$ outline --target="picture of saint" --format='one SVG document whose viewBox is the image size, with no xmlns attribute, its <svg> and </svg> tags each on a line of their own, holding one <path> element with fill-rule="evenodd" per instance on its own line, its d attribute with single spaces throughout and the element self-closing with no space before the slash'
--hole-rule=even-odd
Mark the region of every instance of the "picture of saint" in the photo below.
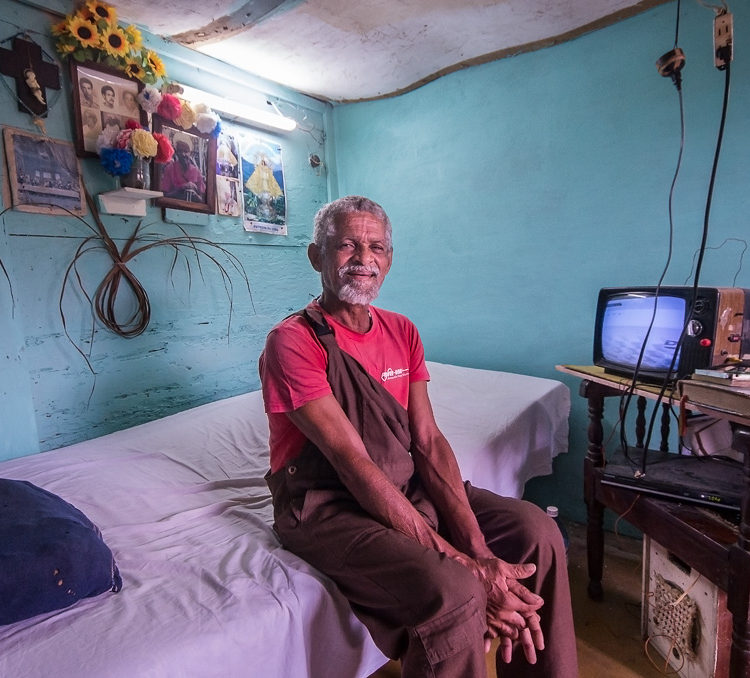
<svg viewBox="0 0 750 678">
<path fill-rule="evenodd" d="M 238 179 L 234 179 L 226 176 L 217 175 L 217 214 L 225 216 L 241 216 L 241 211 L 242 207 L 239 198 L 241 194 L 241 185 Z"/>
<path fill-rule="evenodd" d="M 268 157 L 263 153 L 258 153 L 255 158 L 254 169 L 249 178 L 245 183 L 245 187 L 251 191 L 257 198 L 257 210 L 260 217 L 267 221 L 272 221 L 277 217 L 274 205 L 274 200 L 285 195 L 275 177 Z"/>
<path fill-rule="evenodd" d="M 217 142 L 217 154 L 216 163 L 217 167 L 216 171 L 218 175 L 235 178 L 239 178 L 239 163 L 237 142 L 232 135 L 221 132 Z"/>
<path fill-rule="evenodd" d="M 243 185 L 243 223 L 245 230 L 262 232 L 277 235 L 286 235 L 286 201 L 281 153 L 281 147 L 263 138 L 248 134 L 241 137 L 240 141 L 242 177 L 247 177 Z"/>
</svg>

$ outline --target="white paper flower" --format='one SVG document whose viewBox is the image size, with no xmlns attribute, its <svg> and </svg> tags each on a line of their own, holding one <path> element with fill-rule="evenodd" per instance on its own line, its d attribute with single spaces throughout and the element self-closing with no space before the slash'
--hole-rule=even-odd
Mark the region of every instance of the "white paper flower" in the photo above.
<svg viewBox="0 0 750 678">
<path fill-rule="evenodd" d="M 199 131 L 207 134 L 213 132 L 219 121 L 219 116 L 209 109 L 209 112 L 199 114 L 195 123 L 196 126 Z"/>
<path fill-rule="evenodd" d="M 142 108 L 148 113 L 155 113 L 162 99 L 162 94 L 158 89 L 152 86 L 147 86 L 136 96 Z"/>
<path fill-rule="evenodd" d="M 98 136 L 96 143 L 97 153 L 100 153 L 102 148 L 113 148 L 117 137 L 120 131 L 120 130 L 117 126 L 107 125 Z"/>
</svg>

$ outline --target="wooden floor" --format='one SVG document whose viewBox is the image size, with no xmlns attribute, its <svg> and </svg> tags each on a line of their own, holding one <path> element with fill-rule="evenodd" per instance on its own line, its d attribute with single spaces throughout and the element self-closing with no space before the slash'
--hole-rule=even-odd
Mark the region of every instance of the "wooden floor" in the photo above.
<svg viewBox="0 0 750 678">
<path fill-rule="evenodd" d="M 586 569 L 585 526 L 569 524 L 568 531 L 570 536 L 569 569 L 576 630 L 580 678 L 658 678 L 675 673 L 663 672 L 646 657 L 640 629 L 641 572 L 642 544 L 640 540 L 608 533 L 606 537 L 606 547 L 604 579 L 605 599 L 598 602 L 591 601 L 586 592 L 588 579 Z M 400 674 L 399 663 L 391 662 L 369 678 L 398 678 Z M 494 667 L 494 647 L 488 658 L 488 673 L 491 678 L 497 678 Z"/>
</svg>

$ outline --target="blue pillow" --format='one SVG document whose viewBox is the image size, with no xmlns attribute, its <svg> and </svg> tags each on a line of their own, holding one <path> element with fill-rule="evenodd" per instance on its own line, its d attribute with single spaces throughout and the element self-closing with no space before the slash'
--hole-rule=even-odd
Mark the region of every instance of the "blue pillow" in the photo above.
<svg viewBox="0 0 750 678">
<path fill-rule="evenodd" d="M 106 591 L 120 591 L 122 580 L 110 550 L 103 541 L 100 531 L 81 511 L 54 494 L 27 482 L 0 478 L 0 625 L 11 623 L 43 613 L 68 607 L 80 599 L 98 595 Z"/>
</svg>

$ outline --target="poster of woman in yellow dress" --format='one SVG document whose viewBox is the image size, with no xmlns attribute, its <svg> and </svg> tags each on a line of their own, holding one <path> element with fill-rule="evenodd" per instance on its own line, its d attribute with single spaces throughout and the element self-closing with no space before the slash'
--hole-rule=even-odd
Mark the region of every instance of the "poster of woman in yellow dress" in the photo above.
<svg viewBox="0 0 750 678">
<path fill-rule="evenodd" d="M 282 161 L 281 156 L 281 147 L 261 138 L 253 138 L 246 136 L 241 140 L 242 175 L 245 180 L 243 186 L 244 216 L 243 222 L 245 230 L 281 235 L 287 235 L 286 218 L 286 204 Z"/>
</svg>

